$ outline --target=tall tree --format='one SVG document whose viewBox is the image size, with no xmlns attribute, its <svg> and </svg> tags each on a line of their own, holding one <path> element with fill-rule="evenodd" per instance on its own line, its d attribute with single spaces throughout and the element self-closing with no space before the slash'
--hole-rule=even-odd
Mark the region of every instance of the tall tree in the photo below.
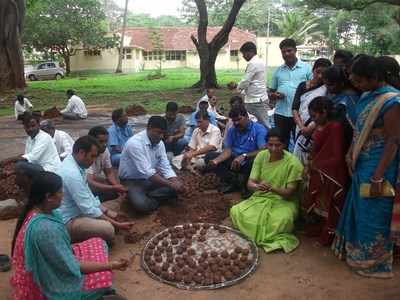
<svg viewBox="0 0 400 300">
<path fill-rule="evenodd" d="M 1 0 L 0 3 L 0 91 L 25 87 L 23 58 L 21 48 L 21 38 L 25 9 L 25 0 Z"/>
<path fill-rule="evenodd" d="M 60 54 L 64 60 L 66 67 L 67 74 L 70 74 L 70 57 L 76 54 L 78 48 L 93 49 L 97 49 L 113 47 L 115 43 L 114 37 L 106 37 L 107 31 L 107 23 L 104 12 L 102 8 L 102 3 L 98 0 L 41 0 L 39 1 L 34 1 L 27 11 L 25 20 L 26 24 L 23 37 L 24 44 L 40 51 L 54 52 Z"/>
<path fill-rule="evenodd" d="M 197 49 L 200 59 L 200 74 L 201 72 L 200 80 L 192 87 L 198 87 L 209 88 L 218 86 L 215 68 L 215 63 L 220 50 L 228 41 L 229 35 L 235 22 L 238 13 L 246 0 L 234 0 L 234 1 L 228 16 L 219 32 L 214 36 L 210 42 L 207 39 L 208 17 L 208 12 L 205 0 L 195 0 L 199 15 L 198 23 L 197 36 L 192 35 L 191 38 Z"/>
<path fill-rule="evenodd" d="M 122 64 L 124 48 L 124 42 L 126 27 L 127 23 L 128 5 L 129 0 L 125 0 L 125 5 L 123 18 L 123 22 L 120 40 L 119 51 L 118 61 L 117 66 L 115 73 L 122 73 Z"/>
</svg>

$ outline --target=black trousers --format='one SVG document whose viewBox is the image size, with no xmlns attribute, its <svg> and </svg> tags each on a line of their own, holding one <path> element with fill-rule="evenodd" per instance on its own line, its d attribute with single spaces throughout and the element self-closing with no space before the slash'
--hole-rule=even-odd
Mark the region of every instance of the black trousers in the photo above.
<svg viewBox="0 0 400 300">
<path fill-rule="evenodd" d="M 250 175 L 254 159 L 246 159 L 245 163 L 241 167 L 239 171 L 235 171 L 231 170 L 231 165 L 234 158 L 232 155 L 229 159 L 219 164 L 216 168 L 212 170 L 221 180 L 225 184 L 239 185 L 238 188 L 246 188 L 248 179 Z M 208 166 L 209 161 L 214 159 L 222 153 L 214 151 L 215 152 L 209 152 L 205 157 L 205 162 Z"/>
<path fill-rule="evenodd" d="M 287 145 L 289 145 L 291 137 L 295 137 L 294 136 L 295 123 L 293 117 L 286 117 L 278 114 L 274 114 L 274 119 L 275 125 L 280 131 L 284 140 L 286 141 Z"/>
</svg>

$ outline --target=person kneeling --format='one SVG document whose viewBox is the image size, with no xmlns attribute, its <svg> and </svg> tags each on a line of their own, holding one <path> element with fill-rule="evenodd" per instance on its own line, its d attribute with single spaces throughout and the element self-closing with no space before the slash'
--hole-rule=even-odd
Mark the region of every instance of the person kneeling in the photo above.
<svg viewBox="0 0 400 300">
<path fill-rule="evenodd" d="M 204 157 L 207 153 L 214 151 L 220 151 L 222 142 L 221 132 L 217 126 L 210 124 L 208 112 L 204 111 L 200 111 L 196 113 L 197 128 L 194 131 L 191 140 L 189 144 L 189 150 L 183 154 L 182 165 L 183 168 L 192 168 L 191 164 L 193 164 L 195 168 L 201 168 L 205 166 Z"/>
<path fill-rule="evenodd" d="M 162 116 L 151 116 L 148 122 L 147 128 L 129 139 L 124 148 L 121 157 L 119 169 L 119 176 L 122 184 L 128 187 L 128 200 L 136 211 L 146 213 L 154 210 L 158 208 L 160 202 L 176 198 L 176 193 L 185 191 L 183 184 L 177 177 L 171 166 L 166 153 L 165 146 L 162 140 L 166 132 L 167 126 L 167 121 Z"/>
<path fill-rule="evenodd" d="M 44 171 L 38 174 L 33 181 L 29 200 L 19 218 L 15 230 L 12 246 L 12 261 L 14 273 L 11 278 L 12 294 L 11 298 L 16 300 L 39 299 L 125 299 L 119 295 L 107 296 L 114 293 L 112 286 L 112 270 L 125 270 L 128 266 L 128 260 L 122 259 L 110 262 L 108 260 L 107 246 L 101 238 L 93 238 L 71 246 L 71 239 L 57 211 L 63 195 L 63 185 L 61 177 L 53 173 Z"/>
<path fill-rule="evenodd" d="M 230 216 L 235 227 L 261 247 L 268 253 L 278 249 L 283 249 L 286 253 L 292 251 L 299 245 L 299 241 L 292 233 L 295 219 L 298 213 L 298 200 L 296 194 L 298 188 L 302 177 L 303 167 L 297 157 L 290 153 L 284 150 L 286 142 L 282 140 L 281 133 L 275 128 L 270 130 L 267 145 L 267 149 L 260 152 L 255 159 L 248 183 L 248 188 L 255 192 L 250 198 L 232 207 L 230 211 Z"/>
<path fill-rule="evenodd" d="M 98 155 L 99 147 L 97 140 L 90 136 L 83 136 L 76 141 L 73 147 L 73 154 L 68 156 L 62 163 L 59 173 L 63 181 L 64 196 L 59 211 L 74 243 L 85 240 L 92 237 L 99 237 L 112 244 L 115 237 L 115 228 L 127 230 L 131 228 L 134 223 L 128 222 L 119 222 L 115 219 L 116 213 L 101 205 L 99 198 L 94 196 L 88 185 L 86 174 L 86 170 L 93 164 Z"/>
</svg>

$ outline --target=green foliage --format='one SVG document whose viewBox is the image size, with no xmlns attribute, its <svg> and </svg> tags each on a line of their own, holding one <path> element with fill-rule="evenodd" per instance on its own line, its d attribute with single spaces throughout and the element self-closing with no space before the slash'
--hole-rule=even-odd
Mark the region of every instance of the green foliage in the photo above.
<svg viewBox="0 0 400 300">
<path fill-rule="evenodd" d="M 152 45 L 154 49 L 155 52 L 156 50 L 159 54 L 158 57 L 159 59 L 158 60 L 159 64 L 156 75 L 160 76 L 161 78 L 162 74 L 162 64 L 164 52 L 163 41 L 162 35 L 159 28 L 154 28 L 149 34 L 149 38 L 152 43 Z"/>
<path fill-rule="evenodd" d="M 23 43 L 29 47 L 44 52 L 55 52 L 61 54 L 68 66 L 69 57 L 74 54 L 74 47 L 95 48 L 105 48 L 114 46 L 115 42 L 115 38 L 106 37 L 108 29 L 106 18 L 101 4 L 99 0 L 44 0 L 36 1 L 32 0 L 27 7 L 23 37 Z"/>
<path fill-rule="evenodd" d="M 151 15 L 147 14 L 135 14 L 131 13 L 128 15 L 127 24 L 130 27 L 148 27 L 146 28 L 158 27 L 162 26 L 163 27 L 179 27 L 187 25 L 182 21 L 182 20 L 177 17 L 174 16 L 164 15 L 156 17 L 152 17 Z"/>
</svg>

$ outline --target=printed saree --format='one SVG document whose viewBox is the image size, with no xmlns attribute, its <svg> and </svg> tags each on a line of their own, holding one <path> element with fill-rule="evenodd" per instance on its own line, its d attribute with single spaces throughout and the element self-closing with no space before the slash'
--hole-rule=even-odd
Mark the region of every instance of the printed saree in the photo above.
<svg viewBox="0 0 400 300">
<path fill-rule="evenodd" d="M 384 197 L 364 198 L 360 197 L 360 184 L 369 182 L 382 156 L 385 142 L 383 133 L 384 115 L 392 106 L 400 103 L 400 98 L 395 96 L 385 101 L 372 125 L 372 129 L 366 137 L 366 141 L 358 152 L 353 150 L 353 162 L 354 170 L 352 178 L 352 184 L 346 198 L 345 204 L 336 232 L 336 236 L 332 248 L 337 256 L 341 259 L 345 259 L 348 265 L 358 274 L 369 277 L 386 278 L 392 277 L 393 243 L 390 237 L 390 232 L 393 204 L 393 197 Z M 355 125 L 353 145 L 358 145 L 357 141 L 361 138 L 363 130 L 369 115 L 375 113 L 374 107 L 376 103 L 376 98 L 388 92 L 398 93 L 394 88 L 386 86 L 369 93 L 364 93 L 356 105 L 355 112 L 357 119 Z M 398 172 L 398 157 L 396 156 L 385 171 L 384 178 L 394 186 Z"/>
</svg>

